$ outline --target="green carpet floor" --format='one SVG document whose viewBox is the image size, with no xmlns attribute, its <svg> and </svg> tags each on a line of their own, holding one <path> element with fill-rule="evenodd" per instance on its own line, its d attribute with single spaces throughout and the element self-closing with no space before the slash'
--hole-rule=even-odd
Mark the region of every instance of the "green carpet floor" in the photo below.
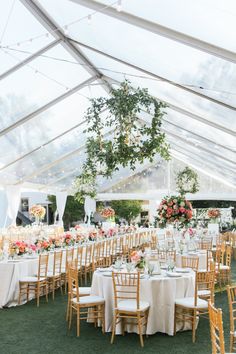
<svg viewBox="0 0 236 354">
<path fill-rule="evenodd" d="M 100 328 L 94 328 L 94 326 L 83 321 L 81 327 L 81 335 L 78 339 L 76 336 L 76 327 L 74 322 L 71 332 L 67 333 L 67 325 L 65 320 L 66 302 L 66 296 L 62 295 L 58 292 L 54 302 L 50 299 L 48 305 L 43 298 L 39 308 L 37 308 L 34 300 L 23 306 L 0 310 L 0 354 L 67 354 L 77 353 L 82 354 L 89 354 L 93 353 L 100 354 L 115 354 L 119 353 L 123 354 L 150 353 L 166 354 L 189 353 L 194 354 L 207 353 L 211 353 L 211 342 L 209 332 L 209 321 L 201 317 L 197 332 L 197 340 L 194 345 L 191 340 L 191 331 L 179 332 L 173 337 L 167 335 L 161 334 L 152 335 L 145 339 L 145 346 L 143 350 L 139 344 L 139 337 L 135 334 L 127 334 L 123 337 L 117 336 L 113 345 L 110 344 L 110 333 L 103 335 Z M 224 316 L 223 320 L 225 333 L 226 350 L 229 350 L 229 320 L 227 299 L 226 292 L 216 293 L 216 306 L 222 308 Z M 236 279 L 236 262 L 232 264 L 233 272 L 233 283 Z"/>
</svg>

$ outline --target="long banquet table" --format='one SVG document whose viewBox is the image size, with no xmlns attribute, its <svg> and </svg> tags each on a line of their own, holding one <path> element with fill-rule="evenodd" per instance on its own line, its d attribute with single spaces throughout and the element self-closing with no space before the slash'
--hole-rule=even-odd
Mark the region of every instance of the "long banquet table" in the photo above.
<svg viewBox="0 0 236 354">
<path fill-rule="evenodd" d="M 174 335 L 174 309 L 175 299 L 194 295 L 194 280 L 195 275 L 193 271 L 186 273 L 182 273 L 180 277 L 175 278 L 166 276 L 166 272 L 163 270 L 161 275 L 155 275 L 151 277 L 145 276 L 140 282 L 140 300 L 149 301 L 150 307 L 146 333 L 149 335 L 159 332 L 165 333 L 169 335 Z M 111 276 L 106 276 L 103 272 L 97 271 L 93 275 L 92 286 L 91 293 L 96 295 L 101 296 L 105 299 L 105 312 L 106 332 L 111 332 L 113 315 L 114 302 L 112 278 Z M 133 327 L 129 326 L 128 331 L 133 332 L 137 332 L 135 324 Z M 121 334 L 121 327 L 117 324 L 117 334 Z M 177 327 L 177 330 L 184 329 Z"/>
</svg>

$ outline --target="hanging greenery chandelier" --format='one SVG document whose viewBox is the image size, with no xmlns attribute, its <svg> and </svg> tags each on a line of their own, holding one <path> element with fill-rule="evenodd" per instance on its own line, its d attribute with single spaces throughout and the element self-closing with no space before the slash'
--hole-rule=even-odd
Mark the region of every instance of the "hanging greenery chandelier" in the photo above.
<svg viewBox="0 0 236 354">
<path fill-rule="evenodd" d="M 121 167 L 130 167 L 133 171 L 137 163 L 142 163 L 146 160 L 153 161 L 155 155 L 159 154 L 164 160 L 170 160 L 169 147 L 166 141 L 165 135 L 161 130 L 162 118 L 165 114 L 164 108 L 167 106 L 162 102 L 158 101 L 149 94 L 147 89 L 135 88 L 131 86 L 129 81 L 125 80 L 118 89 L 112 89 L 109 97 L 102 97 L 91 100 L 91 105 L 87 111 L 86 117 L 88 128 L 84 131 L 89 134 L 86 144 L 86 149 L 87 159 L 83 166 L 82 173 L 76 178 L 75 183 L 76 191 L 75 195 L 78 200 L 87 195 L 94 197 L 96 193 L 96 177 L 100 175 L 108 178 Z M 147 112 L 151 118 L 149 124 L 139 118 L 143 112 Z"/>
</svg>

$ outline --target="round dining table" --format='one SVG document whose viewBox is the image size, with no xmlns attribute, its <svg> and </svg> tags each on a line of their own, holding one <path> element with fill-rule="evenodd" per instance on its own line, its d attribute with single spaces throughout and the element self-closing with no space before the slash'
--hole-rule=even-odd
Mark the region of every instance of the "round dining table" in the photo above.
<svg viewBox="0 0 236 354">
<path fill-rule="evenodd" d="M 150 306 L 146 334 L 151 335 L 159 332 L 174 335 L 174 317 L 175 299 L 180 298 L 194 296 L 195 273 L 191 270 L 185 273 L 179 273 L 179 276 L 174 277 L 168 276 L 166 271 L 162 269 L 161 274 L 155 274 L 151 276 L 147 275 L 143 275 L 140 280 L 140 301 L 148 301 Z M 114 300 L 112 276 L 111 270 L 106 272 L 97 270 L 93 275 L 91 293 L 103 297 L 105 300 L 105 327 L 106 332 L 112 332 L 112 325 L 114 305 Z M 127 325 L 127 332 L 137 332 L 137 328 L 135 324 L 133 325 Z M 118 324 L 116 328 L 116 333 L 121 335 L 121 326 Z M 182 328 L 177 325 L 177 330 L 189 329 L 188 327 Z"/>
</svg>

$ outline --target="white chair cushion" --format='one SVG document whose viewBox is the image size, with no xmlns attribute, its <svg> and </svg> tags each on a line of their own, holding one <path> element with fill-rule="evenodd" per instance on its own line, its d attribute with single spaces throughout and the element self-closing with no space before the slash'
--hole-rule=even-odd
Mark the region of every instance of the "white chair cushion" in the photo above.
<svg viewBox="0 0 236 354">
<path fill-rule="evenodd" d="M 36 276 L 26 276 L 21 278 L 20 277 L 20 282 L 36 282 L 38 281 L 38 277 Z M 47 278 L 42 278 L 44 277 L 40 278 L 40 281 L 42 281 L 46 279 Z"/>
<path fill-rule="evenodd" d="M 79 304 L 86 304 L 99 303 L 103 303 L 106 301 L 103 298 L 98 296 L 93 295 L 91 296 L 84 296 L 79 299 Z M 76 298 L 74 298 L 71 300 L 75 303 L 78 303 Z"/>
<path fill-rule="evenodd" d="M 175 304 L 178 305 L 188 308 L 195 308 L 194 303 L 194 297 L 187 297 L 185 298 L 176 299 L 175 301 Z M 203 309 L 207 309 L 208 307 L 208 302 L 202 299 L 198 298 L 197 300 L 197 304 L 196 308 Z"/>
<path fill-rule="evenodd" d="M 137 311 L 137 302 L 134 298 L 134 300 L 130 299 L 131 300 L 123 300 L 119 302 L 118 301 L 117 309 L 120 311 L 127 311 L 131 312 L 144 311 L 148 309 L 149 307 L 149 303 L 145 301 L 140 301 L 139 311 L 138 309 Z"/>
<path fill-rule="evenodd" d="M 220 270 L 229 270 L 230 268 L 230 267 L 226 265 L 220 264 Z"/>
<path fill-rule="evenodd" d="M 210 292 L 212 291 L 208 290 L 204 289 L 206 290 L 198 290 L 197 294 L 199 295 L 197 296 L 208 296 L 212 293 Z"/>
<path fill-rule="evenodd" d="M 91 293 L 91 287 L 79 287 L 79 294 L 82 295 L 90 295 Z M 73 288 L 73 292 L 76 293 L 76 288 Z"/>
</svg>

